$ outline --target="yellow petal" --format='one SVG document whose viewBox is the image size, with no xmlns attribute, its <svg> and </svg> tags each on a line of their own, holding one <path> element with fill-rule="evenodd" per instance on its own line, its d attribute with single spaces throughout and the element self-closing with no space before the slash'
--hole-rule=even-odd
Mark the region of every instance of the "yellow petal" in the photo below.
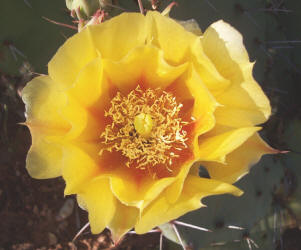
<svg viewBox="0 0 301 250">
<path fill-rule="evenodd" d="M 88 27 L 91 32 L 95 47 L 103 58 L 106 59 L 119 60 L 125 56 L 129 51 L 138 46 L 144 45 L 147 37 L 148 30 L 146 26 L 146 20 L 144 16 L 140 14 L 136 13 L 123 13 L 99 25 L 92 25 Z"/>
<path fill-rule="evenodd" d="M 147 206 L 150 202 L 156 198 L 165 188 L 175 181 L 175 177 L 164 178 L 157 180 L 152 179 L 150 176 L 147 176 L 138 182 L 135 177 L 129 173 L 126 166 L 121 167 L 121 168 L 114 172 L 111 176 L 111 185 L 112 191 L 119 201 L 120 200 L 123 204 L 130 206 L 134 206 L 140 208 Z"/>
<path fill-rule="evenodd" d="M 153 201 L 155 199 L 160 195 L 162 191 L 169 187 L 173 183 L 177 180 L 175 179 L 177 178 L 171 177 L 167 178 L 163 178 L 153 183 L 152 184 L 145 193 L 145 195 L 143 199 L 143 204 L 139 207 L 142 209 L 143 209 L 150 204 L 149 203 Z"/>
<path fill-rule="evenodd" d="M 27 84 L 22 91 L 22 98 L 26 106 L 26 117 L 27 119 L 26 124 L 33 128 L 30 129 L 42 133 L 47 133 L 47 135 L 60 135 L 64 134 L 69 131 L 70 126 L 66 120 L 61 116 L 59 112 L 60 108 L 65 106 L 67 101 L 67 95 L 58 90 L 56 83 L 52 81 L 50 77 L 46 76 L 41 76 L 35 78 Z"/>
<path fill-rule="evenodd" d="M 231 153 L 227 157 L 226 164 L 222 164 L 213 162 L 202 162 L 201 164 L 205 166 L 209 173 L 211 178 L 230 183 L 234 183 L 243 176 L 248 173 L 251 166 L 252 165 L 259 161 L 263 154 L 273 154 L 279 152 L 273 149 L 266 144 L 260 137 L 257 132 L 238 148 Z"/>
<path fill-rule="evenodd" d="M 97 53 L 92 39 L 91 33 L 89 28 L 87 28 L 82 31 L 76 34 L 72 37 L 67 40 L 59 49 L 51 60 L 48 65 L 48 69 L 49 75 L 52 79 L 60 85 L 63 90 L 71 86 L 76 78 L 81 69 L 88 63 L 97 57 Z"/>
<path fill-rule="evenodd" d="M 186 163 L 186 164 L 182 166 L 180 171 L 176 177 L 176 179 L 171 185 L 166 188 L 165 193 L 167 198 L 170 203 L 173 203 L 177 201 L 181 194 L 184 184 L 186 178 L 193 164 L 193 161 L 189 162 Z"/>
<path fill-rule="evenodd" d="M 258 116 L 258 112 L 259 111 L 250 109 L 250 110 L 239 107 L 237 107 L 221 106 L 216 109 L 215 113 L 216 123 L 222 125 L 235 128 L 253 126 L 257 124 L 261 123 L 261 121 Z"/>
<path fill-rule="evenodd" d="M 64 153 L 62 157 L 63 166 L 62 171 L 62 175 L 66 183 L 64 194 L 67 195 L 74 194 L 91 179 L 99 175 L 101 171 L 101 168 L 98 162 L 98 154 L 100 150 L 99 145 L 95 144 L 69 144 L 64 146 Z"/>
<path fill-rule="evenodd" d="M 244 111 L 244 116 L 234 121 L 234 119 L 239 117 L 239 114 L 235 114 L 231 119 L 231 122 L 227 122 L 227 117 L 229 118 L 231 112 L 227 112 L 227 116 L 228 117 L 222 116 L 226 119 L 219 119 L 221 124 L 231 126 L 231 124 L 236 124 L 232 127 L 246 126 L 259 124 L 265 122 L 271 113 L 269 102 L 260 87 L 253 78 L 252 73 L 253 63 L 250 63 L 247 52 L 243 44 L 243 40 L 241 34 L 228 24 L 222 21 L 219 21 L 212 24 L 206 31 L 202 39 L 203 48 L 206 54 L 214 64 L 222 76 L 231 81 L 231 86 L 224 92 L 216 96 L 217 101 L 225 107 L 220 109 L 221 114 L 226 112 L 228 108 L 237 110 L 242 109 Z M 249 111 L 251 116 L 246 117 Z"/>
<path fill-rule="evenodd" d="M 118 201 L 116 203 L 116 208 L 115 213 L 112 220 L 111 221 L 108 226 L 110 229 L 112 234 L 112 238 L 114 242 L 118 242 L 124 234 L 126 234 L 130 229 L 134 228 L 135 225 L 137 221 L 139 214 L 139 209 L 138 209 L 134 207 L 124 205 Z"/>
<path fill-rule="evenodd" d="M 28 153 L 26 161 L 26 167 L 29 173 L 32 177 L 40 179 L 57 177 L 61 175 L 62 161 L 62 147 L 60 137 L 68 133 L 70 126 L 61 116 L 59 113 L 59 109 L 66 104 L 66 95 L 58 90 L 56 84 L 47 76 L 42 76 L 36 78 L 29 82 L 22 92 L 22 98 L 26 106 L 26 114 L 27 120 L 25 124 L 29 127 L 32 137 L 32 145 Z"/>
<path fill-rule="evenodd" d="M 35 178 L 40 179 L 52 178 L 60 176 L 62 171 L 62 145 L 53 142 L 49 142 L 44 136 L 39 135 L 33 139 L 33 144 L 30 149 L 27 155 L 26 162 L 26 168 L 31 177 Z M 35 133 L 31 132 L 33 136 L 33 134 Z"/>
<path fill-rule="evenodd" d="M 84 200 L 80 195 L 76 195 L 76 199 L 79 207 L 84 210 L 87 211 L 87 206 Z"/>
<path fill-rule="evenodd" d="M 234 85 L 232 86 L 220 95 L 216 97 L 217 101 L 223 105 L 217 109 L 215 114 L 217 123 L 228 126 L 234 127 L 251 126 L 263 123 L 267 120 L 271 113 L 271 109 L 269 101 L 260 87 L 253 79 L 246 80 L 239 85 Z"/>
<path fill-rule="evenodd" d="M 262 128 L 256 127 L 247 127 L 245 128 L 240 128 L 231 130 L 227 132 L 221 133 L 217 133 L 216 135 L 207 137 L 209 136 L 199 137 L 199 154 L 200 160 L 208 161 L 212 161 L 225 162 L 225 156 L 230 153 L 241 145 L 257 131 Z"/>
<path fill-rule="evenodd" d="M 111 222 L 114 216 L 116 208 L 116 200 L 111 191 L 109 184 L 109 180 L 106 178 L 96 178 L 82 186 L 82 190 L 78 194 L 81 201 L 81 205 L 88 209 L 89 216 L 89 220 L 92 234 L 97 234 L 103 231 L 107 225 Z"/>
<path fill-rule="evenodd" d="M 214 98 L 206 87 L 197 73 L 193 66 L 190 66 L 187 71 L 183 75 L 167 88 L 167 92 L 168 91 L 172 92 L 179 102 L 185 105 L 186 102 L 192 101 L 193 104 L 191 112 L 191 117 L 187 117 L 189 123 L 190 122 L 195 123 L 195 127 L 192 134 L 193 140 L 193 144 L 194 152 L 197 156 L 199 154 L 198 149 L 198 136 L 212 129 L 215 125 L 215 121 L 214 112 L 218 104 Z M 190 112 L 188 111 L 185 115 L 186 115 Z"/>
<path fill-rule="evenodd" d="M 243 75 L 242 68 L 250 64 L 248 54 L 245 48 L 243 43 L 243 39 L 241 35 L 238 31 L 228 24 L 221 20 L 210 25 L 205 32 L 202 39 L 203 48 L 208 57 L 212 60 L 219 72 L 227 79 L 229 79 L 235 82 L 243 81 Z"/>
<path fill-rule="evenodd" d="M 194 99 L 194 104 L 192 112 L 192 116 L 196 119 L 199 125 L 198 126 L 197 133 L 196 131 L 197 136 L 202 134 L 206 132 L 212 128 L 215 123 L 214 115 L 213 114 L 218 104 L 214 98 L 208 90 L 195 70 L 194 67 L 191 67 L 186 80 L 185 81 L 185 85 L 188 89 L 191 95 Z"/>
<path fill-rule="evenodd" d="M 185 28 L 175 21 L 169 18 L 162 15 L 158 12 L 148 11 L 146 16 L 150 31 L 149 42 L 150 43 L 162 49 L 166 60 L 176 64 L 184 62 L 188 55 L 191 43 L 199 38 L 192 33 L 185 30 Z"/>
<path fill-rule="evenodd" d="M 207 196 L 220 194 L 229 193 L 236 195 L 241 195 L 242 191 L 232 185 L 215 180 L 211 179 L 201 178 L 193 176 L 188 176 L 185 182 L 183 190 L 179 199 L 174 203 L 170 203 L 165 192 L 161 195 L 143 211 L 140 219 L 135 227 L 135 231 L 140 234 L 145 233 L 152 229 L 154 227 L 165 223 L 175 219 L 185 214 L 186 213 L 199 208 L 202 206 L 201 199 Z"/>
<path fill-rule="evenodd" d="M 103 107 L 104 98 L 107 94 L 107 88 L 106 90 L 107 85 L 106 80 L 103 75 L 103 64 L 100 58 L 96 58 L 96 59 L 88 63 L 79 73 L 73 85 L 67 92 L 76 99 L 80 104 L 82 106 L 86 108 L 97 107 L 100 109 Z"/>
<path fill-rule="evenodd" d="M 200 39 L 198 39 L 191 45 L 192 57 L 192 61 L 194 64 L 194 66 L 200 77 L 203 82 L 212 94 L 215 96 L 221 93 L 229 87 L 231 83 L 228 79 L 224 78 L 218 71 L 213 63 L 208 57 L 205 53 Z"/>
<path fill-rule="evenodd" d="M 142 47 L 138 47 L 131 51 L 120 61 L 104 60 L 105 70 L 107 74 L 109 79 L 117 86 L 119 90 L 126 94 L 131 90 L 135 88 L 139 84 L 144 84 L 146 88 L 157 88 L 159 87 L 163 89 L 171 83 L 183 73 L 187 67 L 187 64 L 183 64 L 178 66 L 173 66 L 167 63 L 164 58 L 163 51 L 155 47 L 151 46 L 144 46 Z"/>
<path fill-rule="evenodd" d="M 99 137 L 103 130 L 104 126 L 94 114 L 80 104 L 76 99 L 69 95 L 67 105 L 61 108 L 60 112 L 61 116 L 67 120 L 71 126 L 71 128 L 68 132 L 64 137 L 64 140 L 74 140 L 86 142 L 99 140 Z"/>
<path fill-rule="evenodd" d="M 167 91 L 171 91 L 177 98 L 179 102 L 184 103 L 189 100 L 193 100 L 193 105 L 191 115 L 197 122 L 198 124 L 197 134 L 201 134 L 206 132 L 212 128 L 215 123 L 214 114 L 213 114 L 218 104 L 215 99 L 211 94 L 202 81 L 200 77 L 192 65 L 185 73 L 170 86 L 167 89 Z"/>
</svg>

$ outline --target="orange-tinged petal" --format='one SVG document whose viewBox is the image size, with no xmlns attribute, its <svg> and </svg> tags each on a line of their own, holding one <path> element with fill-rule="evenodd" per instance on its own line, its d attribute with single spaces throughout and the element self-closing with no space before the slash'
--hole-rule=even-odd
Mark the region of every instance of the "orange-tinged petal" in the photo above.
<svg viewBox="0 0 301 250">
<path fill-rule="evenodd" d="M 88 210 L 89 216 L 89 220 L 92 234 L 96 234 L 102 232 L 105 228 L 112 220 L 114 216 L 116 209 L 116 200 L 110 189 L 109 180 L 106 178 L 99 178 L 94 179 L 82 186 L 82 190 L 78 193 L 80 202 L 82 206 Z"/>
<path fill-rule="evenodd" d="M 64 146 L 64 153 L 62 157 L 62 162 L 63 166 L 62 171 L 62 175 L 66 183 L 66 186 L 64 192 L 65 195 L 76 194 L 81 188 L 84 185 L 91 179 L 97 176 L 101 171 L 101 167 L 98 163 L 98 154 L 100 150 L 99 145 L 95 144 L 90 144 L 78 143 L 76 144 L 69 144 Z"/>
<path fill-rule="evenodd" d="M 206 137 L 200 137 L 199 140 L 200 145 L 199 146 L 199 154 L 200 160 L 209 161 L 215 161 L 224 163 L 225 159 L 225 156 L 230 153 L 241 145 L 257 131 L 261 129 L 260 127 L 247 127 L 245 128 L 240 128 L 231 130 L 214 136 Z"/>
<path fill-rule="evenodd" d="M 60 108 L 66 106 L 67 98 L 66 94 L 58 90 L 57 84 L 48 76 L 41 76 L 35 78 L 27 84 L 22 91 L 22 98 L 26 106 L 26 117 L 27 119 L 26 124 L 30 127 L 32 127 L 31 131 L 38 131 L 41 133 L 46 133 L 49 135 L 61 135 L 67 132 L 70 126 L 66 120 L 61 116 L 59 112 Z"/>
<path fill-rule="evenodd" d="M 218 104 L 214 98 L 208 90 L 195 70 L 194 67 L 191 67 L 186 80 L 185 79 L 185 84 L 189 90 L 190 94 L 194 97 L 194 104 L 192 112 L 192 116 L 195 118 L 198 124 L 198 128 L 196 134 L 199 135 L 205 133 L 213 127 L 215 123 L 214 115 L 213 114 Z"/>
<path fill-rule="evenodd" d="M 187 67 L 187 63 L 177 66 L 173 66 L 169 64 L 165 61 L 163 51 L 153 46 L 142 46 L 136 48 L 119 61 L 104 60 L 104 67 L 109 79 L 117 86 L 120 91 L 127 94 L 130 90 L 134 89 L 137 85 L 142 80 L 146 88 L 159 88 L 159 87 L 163 89 L 171 83 L 183 73 Z"/>
<path fill-rule="evenodd" d="M 222 113 L 228 108 L 232 109 L 235 108 L 250 111 L 250 117 L 242 117 L 242 119 L 235 120 L 233 127 L 246 126 L 251 123 L 254 125 L 265 122 L 269 116 L 271 111 L 268 99 L 264 94 L 260 87 L 253 78 L 252 73 L 253 63 L 250 63 L 247 52 L 243 44 L 243 40 L 240 33 L 228 24 L 222 21 L 219 21 L 212 24 L 206 31 L 202 39 L 203 48 L 206 54 L 215 65 L 219 72 L 227 79 L 231 80 L 231 86 L 224 92 L 223 92 L 216 97 L 219 103 L 220 103 L 226 107 L 220 109 Z M 231 123 L 226 121 L 227 119 L 223 119 L 220 123 L 231 127 Z M 234 114 L 234 118 L 231 119 L 232 122 L 238 115 Z M 231 115 L 229 111 L 227 115 Z M 248 114 L 245 111 L 245 116 Z"/>
<path fill-rule="evenodd" d="M 193 105 L 191 115 L 197 123 L 197 128 L 194 132 L 198 135 L 202 134 L 208 131 L 213 127 L 215 123 L 214 112 L 216 108 L 219 104 L 208 90 L 197 73 L 194 67 L 191 65 L 185 73 L 171 85 L 166 90 L 172 92 L 177 99 L 180 103 L 184 103 L 190 100 L 193 100 Z"/>
<path fill-rule="evenodd" d="M 182 193 L 178 200 L 174 203 L 170 203 L 165 192 L 161 195 L 143 211 L 140 219 L 135 226 L 135 231 L 140 234 L 145 233 L 152 229 L 154 227 L 163 224 L 179 217 L 186 213 L 199 208 L 202 206 L 201 199 L 207 196 L 228 193 L 235 195 L 241 195 L 242 191 L 234 186 L 213 179 L 201 178 L 193 176 L 188 176 L 185 181 Z"/>
<path fill-rule="evenodd" d="M 178 64 L 179 63 L 183 63 L 185 58 L 188 56 L 191 43 L 199 38 L 194 34 L 185 30 L 185 28 L 175 21 L 169 18 L 162 15 L 158 12 L 152 11 L 148 11 L 146 16 L 148 24 L 148 29 L 150 29 L 150 33 L 148 38 L 148 42 L 162 49 L 166 60 L 172 63 Z"/>
<path fill-rule="evenodd" d="M 199 146 L 198 141 L 198 136 L 210 130 L 214 127 L 215 123 L 214 111 L 218 105 L 215 99 L 208 90 L 197 73 L 194 67 L 191 64 L 186 73 L 184 74 L 171 85 L 167 89 L 167 91 L 171 91 L 177 98 L 180 103 L 185 104 L 186 102 L 191 100 L 193 104 L 191 112 L 190 111 L 191 117 L 187 118 L 189 123 L 190 122 L 196 123 L 193 131 L 193 149 L 195 154 L 198 155 Z"/>
<path fill-rule="evenodd" d="M 127 171 L 126 166 L 123 167 L 126 169 L 122 169 L 122 165 L 120 170 L 120 168 L 118 169 L 118 173 L 116 173 L 110 178 L 111 190 L 119 201 L 126 205 L 131 206 L 140 206 L 143 195 L 138 189 L 138 185 L 136 182 L 134 177 Z"/>
<path fill-rule="evenodd" d="M 134 206 L 138 208 L 141 208 L 146 206 L 154 199 L 168 186 L 176 179 L 173 177 L 164 178 L 157 180 L 152 179 L 150 176 L 147 176 L 138 182 L 135 177 L 129 173 L 127 167 L 123 166 L 113 173 L 110 178 L 111 186 L 112 191 L 117 198 L 121 202 L 126 205 L 130 206 Z"/>
<path fill-rule="evenodd" d="M 89 28 L 85 28 L 84 30 L 70 38 L 62 45 L 51 60 L 48 65 L 48 69 L 49 75 L 52 79 L 60 85 L 62 89 L 66 89 L 72 85 L 78 74 L 85 65 L 97 57 L 97 52 L 92 39 L 91 33 Z"/>
<path fill-rule="evenodd" d="M 209 173 L 211 178 L 230 183 L 233 183 L 246 174 L 247 174 L 251 166 L 252 165 L 259 161 L 263 154 L 274 154 L 279 152 L 268 146 L 260 137 L 257 132 L 238 148 L 228 155 L 226 160 L 226 164 L 222 164 L 213 162 L 202 162 L 201 164 L 205 166 Z"/>
<path fill-rule="evenodd" d="M 108 226 L 110 229 L 112 234 L 112 238 L 114 242 L 118 242 L 124 234 L 126 234 L 130 229 L 134 228 L 139 216 L 139 210 L 138 208 L 124 205 L 118 201 L 116 203 L 116 208 L 115 213 L 111 221 Z"/>
<path fill-rule="evenodd" d="M 105 58 L 115 60 L 119 60 L 125 56 L 129 51 L 138 46 L 144 45 L 146 41 L 148 31 L 145 17 L 138 13 L 123 13 L 99 25 L 92 25 L 88 27 L 91 32 L 95 47 L 102 57 Z"/>
</svg>

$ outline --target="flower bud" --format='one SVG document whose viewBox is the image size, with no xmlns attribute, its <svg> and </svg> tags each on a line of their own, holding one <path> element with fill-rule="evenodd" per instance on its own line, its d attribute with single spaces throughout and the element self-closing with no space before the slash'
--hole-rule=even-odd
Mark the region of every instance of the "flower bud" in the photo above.
<svg viewBox="0 0 301 250">
<path fill-rule="evenodd" d="M 80 11 L 80 17 L 78 16 L 79 20 L 81 18 L 86 18 L 91 16 L 99 9 L 103 9 L 109 5 L 107 4 L 111 4 L 111 0 L 66 0 L 66 5 L 67 7 L 70 11 L 79 9 Z"/>
</svg>

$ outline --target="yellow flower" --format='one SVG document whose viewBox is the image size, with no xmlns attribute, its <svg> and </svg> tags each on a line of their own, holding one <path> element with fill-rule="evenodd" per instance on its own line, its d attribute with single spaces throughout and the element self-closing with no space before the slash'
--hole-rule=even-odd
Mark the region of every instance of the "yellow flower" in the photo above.
<svg viewBox="0 0 301 250">
<path fill-rule="evenodd" d="M 252 76 L 253 63 L 250 63 L 239 32 L 223 21 L 214 22 L 200 37 L 186 30 L 175 21 L 156 12 L 148 12 L 146 16 L 136 13 L 124 13 L 102 24 L 89 26 L 66 41 L 48 64 L 49 75 L 35 78 L 23 89 L 23 99 L 26 105 L 27 125 L 31 131 L 32 143 L 26 161 L 28 172 L 32 177 L 40 179 L 62 176 L 66 182 L 65 195 L 76 194 L 80 206 L 88 211 L 92 233 L 99 233 L 106 227 L 110 228 L 116 240 L 133 227 L 137 233 L 145 233 L 154 227 L 165 223 L 202 206 L 201 199 L 206 196 L 227 193 L 239 195 L 243 192 L 231 184 L 248 172 L 250 165 L 258 161 L 263 154 L 276 152 L 261 140 L 257 132 L 261 128 L 255 126 L 266 121 L 270 114 L 269 101 Z M 206 167 L 211 178 L 199 178 L 197 168 L 200 164 Z"/>
</svg>

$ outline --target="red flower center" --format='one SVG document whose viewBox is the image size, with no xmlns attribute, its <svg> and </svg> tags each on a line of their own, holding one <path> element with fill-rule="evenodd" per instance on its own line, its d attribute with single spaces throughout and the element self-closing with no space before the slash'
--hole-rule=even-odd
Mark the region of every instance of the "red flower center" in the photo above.
<svg viewBox="0 0 301 250">
<path fill-rule="evenodd" d="M 127 158 L 126 166 L 143 170 L 147 169 L 155 178 L 157 174 L 156 167 L 165 165 L 164 166 L 168 172 L 172 173 L 175 161 L 178 162 L 184 152 L 188 150 L 187 142 L 188 138 L 187 131 L 183 128 L 188 125 L 188 122 L 183 120 L 180 116 L 180 111 L 183 106 L 181 103 L 177 103 L 176 99 L 171 93 L 158 89 L 152 89 L 142 90 L 139 86 L 125 97 L 119 92 L 112 98 L 109 110 L 105 112 L 105 116 L 111 118 L 111 123 L 106 126 L 104 131 L 101 135 L 102 147 L 101 154 L 105 151 L 114 151 L 119 152 Z"/>
</svg>

